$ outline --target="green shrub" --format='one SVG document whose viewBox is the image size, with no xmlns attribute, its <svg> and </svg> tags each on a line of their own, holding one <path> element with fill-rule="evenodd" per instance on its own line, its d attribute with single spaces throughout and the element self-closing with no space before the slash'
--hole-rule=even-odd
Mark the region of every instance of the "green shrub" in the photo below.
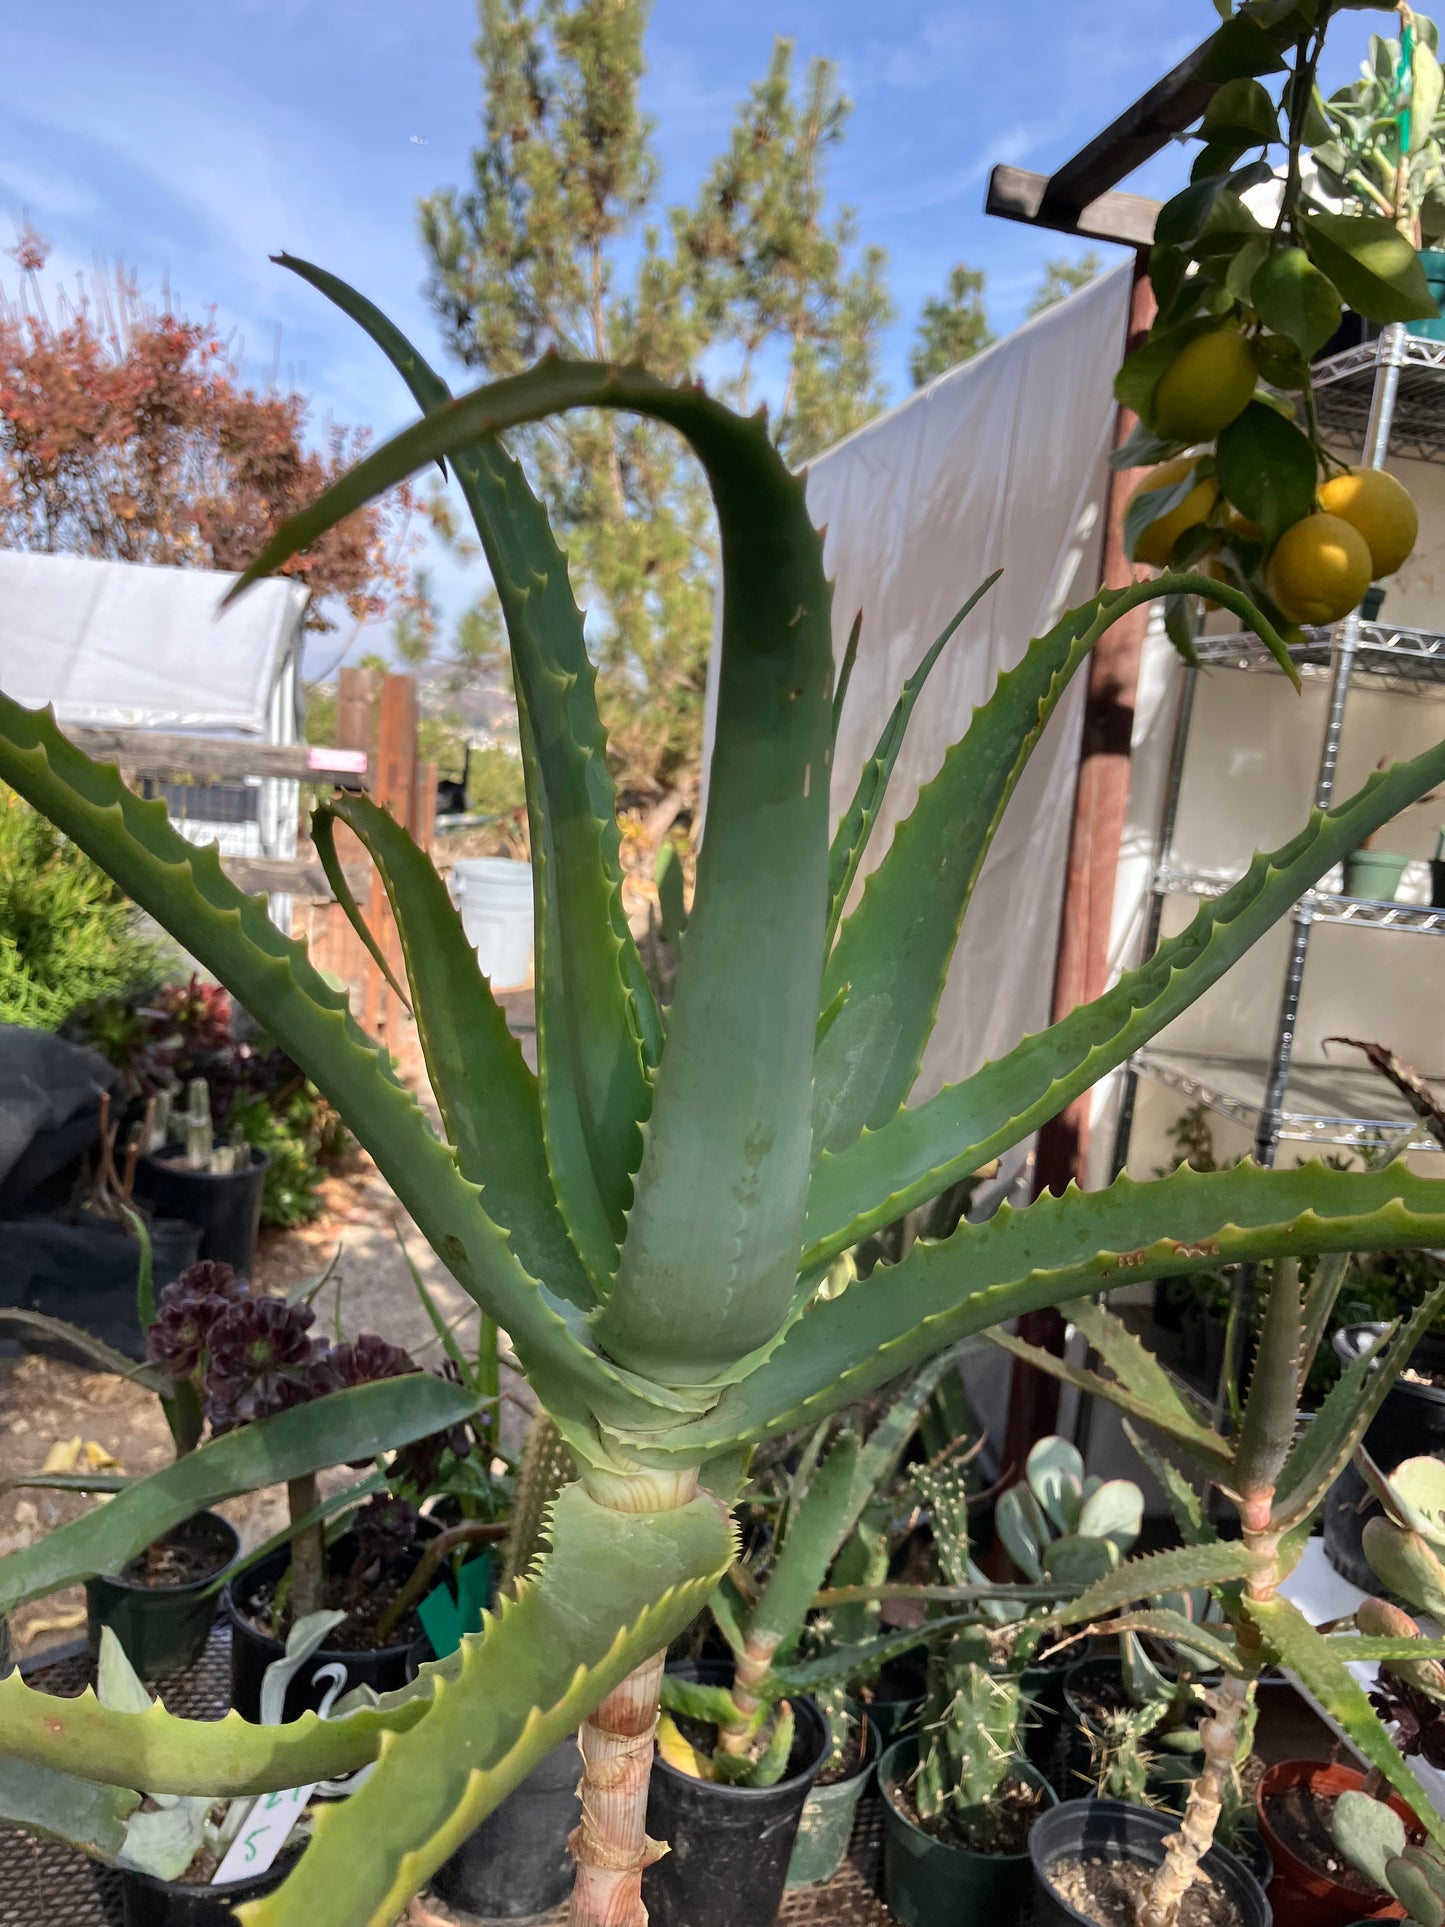
<svg viewBox="0 0 1445 1927">
<path fill-rule="evenodd" d="M 7 788 L 0 786 L 0 1021 L 51 1030 L 58 1029 L 77 1008 L 96 999 L 131 993 L 156 982 L 166 969 L 167 950 L 141 933 L 137 912 L 118 886 L 56 829 Z"/>
</svg>

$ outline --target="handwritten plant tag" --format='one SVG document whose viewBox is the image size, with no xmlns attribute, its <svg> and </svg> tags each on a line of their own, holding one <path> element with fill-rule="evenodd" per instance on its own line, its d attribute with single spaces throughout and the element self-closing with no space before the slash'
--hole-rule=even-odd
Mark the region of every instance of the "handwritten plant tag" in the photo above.
<svg viewBox="0 0 1445 1927">
<path fill-rule="evenodd" d="M 218 1867 L 211 1884 L 220 1885 L 241 1880 L 263 1872 L 271 1867 L 302 1814 L 314 1788 L 314 1784 L 258 1796 L 239 1832 Z"/>
</svg>

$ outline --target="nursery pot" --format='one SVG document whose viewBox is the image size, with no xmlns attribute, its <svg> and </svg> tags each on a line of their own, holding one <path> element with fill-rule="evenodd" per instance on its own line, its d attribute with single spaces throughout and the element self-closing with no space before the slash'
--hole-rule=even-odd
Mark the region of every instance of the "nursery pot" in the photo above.
<svg viewBox="0 0 1445 1927">
<path fill-rule="evenodd" d="M 1432 294 L 1438 308 L 1445 304 L 1445 249 L 1421 249 L 1419 258 Z M 1407 325 L 1407 332 L 1413 336 L 1430 339 L 1445 339 L 1445 318 L 1412 320 Z"/>
<path fill-rule="evenodd" d="M 120 1884 L 120 1927 L 237 1927 L 233 1907 L 275 1891 L 295 1865 L 298 1856 L 288 1845 L 275 1863 L 263 1872 L 223 1885 L 202 1885 L 164 1880 L 134 1868 L 116 1868 Z M 116 1918 L 108 1908 L 107 1918 Z"/>
<path fill-rule="evenodd" d="M 1034 1887 L 1033 1927 L 1097 1927 L 1091 1916 L 1064 1899 L 1053 1886 L 1053 1872 L 1064 1863 L 1079 1859 L 1129 1862 L 1152 1871 L 1162 1863 L 1166 1840 L 1178 1831 L 1179 1820 L 1173 1815 L 1116 1801 L 1089 1799 L 1068 1801 L 1039 1816 L 1028 1840 Z M 1244 1927 L 1270 1927 L 1270 1910 L 1262 1886 L 1240 1859 L 1226 1849 L 1214 1845 L 1203 1855 L 1202 1868 L 1236 1905 Z"/>
<path fill-rule="evenodd" d="M 866 1728 L 861 1760 L 854 1772 L 844 1779 L 825 1784 L 815 1783 L 807 1795 L 787 1872 L 786 1883 L 789 1888 L 811 1885 L 826 1881 L 836 1873 L 846 1853 L 859 1800 L 866 1789 L 880 1754 L 879 1731 L 870 1719 Z"/>
<path fill-rule="evenodd" d="M 249 1167 L 223 1176 L 186 1167 L 183 1148 L 174 1147 L 140 1158 L 135 1181 L 136 1195 L 151 1202 L 158 1211 L 201 1227 L 200 1258 L 228 1262 L 239 1275 L 250 1277 L 259 1230 L 264 1179 L 270 1160 L 267 1154 L 251 1146 Z M 166 1281 L 157 1271 L 158 1284 Z"/>
<path fill-rule="evenodd" d="M 111 1627 L 138 1674 L 148 1680 L 188 1667 L 200 1656 L 216 1613 L 215 1579 L 240 1553 L 240 1541 L 232 1525 L 218 1514 L 206 1510 L 164 1534 L 155 1546 L 181 1548 L 206 1565 L 196 1576 L 173 1583 L 146 1585 L 134 1572 L 138 1559 L 116 1577 L 95 1576 L 85 1581 L 88 1643 L 92 1656 L 98 1654 L 102 1627 Z"/>
<path fill-rule="evenodd" d="M 1430 860 L 1430 867 L 1431 888 L 1430 899 L 1432 907 L 1440 908 L 1445 907 L 1445 860 L 1435 858 Z"/>
<path fill-rule="evenodd" d="M 1373 1460 L 1388 1476 L 1406 1457 L 1427 1456 L 1445 1459 L 1445 1391 L 1429 1384 L 1409 1382 L 1396 1378 L 1362 1441 Z M 1377 1594 L 1382 1588 L 1364 1556 L 1362 1538 L 1365 1522 L 1382 1511 L 1351 1461 L 1336 1479 L 1326 1498 L 1323 1514 L 1325 1551 L 1333 1567 L 1353 1584 L 1368 1593 Z M 1346 1365 L 1362 1353 L 1385 1327 L 1366 1323 L 1344 1327 L 1333 1335 L 1333 1346 Z M 1430 1332 L 1411 1354 L 1410 1365 L 1419 1372 L 1445 1375 L 1445 1335 Z"/>
<path fill-rule="evenodd" d="M 1025 1668 L 1019 1681 L 1026 1704 L 1023 1734 L 1026 1756 L 1032 1764 L 1047 1770 L 1052 1763 L 1066 1709 L 1065 1691 L 1067 1679 L 1077 1666 L 1088 1662 L 1090 1641 L 1081 1646 L 1068 1648 L 1064 1653 L 1048 1657 Z"/>
<path fill-rule="evenodd" d="M 911 1736 L 892 1745 L 878 1766 L 884 1825 L 884 1899 L 890 1911 L 904 1927 L 939 1927 L 939 1923 L 975 1921 L 1011 1926 L 1027 1899 L 1030 1883 L 1029 1854 L 989 1855 L 964 1849 L 932 1836 L 907 1816 L 897 1798 L 917 1768 L 918 1737 Z M 1041 1788 L 1048 1807 L 1057 1797 L 1042 1776 L 1027 1762 L 1019 1761 L 1015 1775 Z"/>
<path fill-rule="evenodd" d="M 652 1927 L 698 1927 L 702 1921 L 726 1921 L 729 1927 L 768 1927 L 776 1918 L 805 1801 L 829 1748 L 828 1722 L 811 1699 L 792 1696 L 796 1727 L 793 1752 L 783 1778 L 770 1788 L 748 1788 L 695 1780 L 656 1757 L 650 1780 L 646 1834 L 669 1845 L 670 1851 L 644 1873 L 641 1894 Z M 733 1668 L 726 1662 L 699 1662 L 677 1669 L 711 1686 L 730 1684 Z"/>
<path fill-rule="evenodd" d="M 222 1602 L 231 1627 L 231 1705 L 247 1720 L 259 1723 L 262 1685 L 267 1666 L 284 1655 L 285 1643 L 259 1630 L 250 1617 L 262 1588 L 277 1583 L 290 1563 L 290 1549 L 287 1545 L 250 1566 L 227 1585 Z M 334 1676 L 321 1670 L 340 1664 L 345 1675 L 333 1696 L 338 1698 L 360 1685 L 368 1685 L 381 1695 L 405 1685 L 409 1676 L 409 1652 L 416 1633 L 404 1625 L 397 1630 L 394 1643 L 376 1650 L 351 1650 L 344 1646 L 322 1646 L 288 1683 L 281 1717 L 288 1722 L 307 1710 L 317 1710 L 334 1686 Z M 328 1548 L 328 1567 L 333 1574 L 348 1572 L 355 1557 L 358 1541 L 348 1532 Z M 421 1546 L 413 1545 L 396 1561 L 396 1570 L 409 1575 L 421 1558 Z M 423 1519 L 420 1531 L 428 1537 L 436 1529 Z M 344 1627 L 337 1632 L 344 1641 Z"/>
<path fill-rule="evenodd" d="M 573 1884 L 574 1866 L 567 1847 L 568 1836 L 580 1820 L 579 1763 L 576 1741 L 572 1737 L 557 1744 L 437 1870 L 430 1885 L 446 1904 L 485 1921 L 524 1921 L 542 1916 L 565 1901 Z"/>
<path fill-rule="evenodd" d="M 1386 1892 L 1371 1893 L 1359 1880 L 1351 1886 L 1305 1861 L 1271 1816 L 1270 1805 L 1296 1788 L 1320 1801 L 1363 1788 L 1364 1776 L 1352 1767 L 1309 1760 L 1279 1762 L 1265 1770 L 1255 1796 L 1260 1836 L 1273 1862 L 1273 1875 L 1267 1892 L 1276 1927 L 1347 1927 L 1350 1922 L 1366 1919 L 1399 1919 L 1405 1909 Z M 1391 1793 L 1388 1803 L 1413 1836 L 1418 1836 L 1418 1822 L 1403 1801 Z"/>
<path fill-rule="evenodd" d="M 1409 861 L 1407 856 L 1370 849 L 1358 849 L 1344 858 L 1342 893 L 1347 898 L 1378 902 L 1393 902 Z"/>
</svg>

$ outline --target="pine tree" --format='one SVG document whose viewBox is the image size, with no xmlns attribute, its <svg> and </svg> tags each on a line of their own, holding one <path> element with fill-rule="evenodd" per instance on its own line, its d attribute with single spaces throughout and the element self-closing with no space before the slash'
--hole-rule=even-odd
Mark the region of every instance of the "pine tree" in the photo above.
<svg viewBox="0 0 1445 1927">
<path fill-rule="evenodd" d="M 1031 317 L 1043 312 L 1091 282 L 1098 275 L 1101 263 L 1098 254 L 1091 249 L 1076 260 L 1052 259 L 1046 262 L 1040 285 L 1028 304 L 1026 312 Z"/>
<path fill-rule="evenodd" d="M 944 294 L 924 301 L 915 344 L 909 358 L 910 373 L 916 389 L 987 348 L 995 339 L 989 327 L 984 298 L 985 274 L 958 263 L 950 272 Z"/>
<path fill-rule="evenodd" d="M 851 215 L 826 211 L 826 160 L 843 136 L 849 110 L 828 63 L 814 60 L 795 93 L 791 44 L 778 41 L 767 73 L 740 108 L 731 140 L 690 205 L 659 206 L 652 124 L 639 108 L 646 0 L 479 0 L 484 132 L 467 188 L 439 190 L 420 209 L 431 299 L 459 359 L 488 378 L 516 372 L 552 347 L 566 355 L 641 361 L 668 380 L 701 371 L 735 402 L 768 404 L 775 434 L 790 460 L 800 461 L 861 422 L 882 402 L 877 342 L 891 315 L 882 251 L 856 248 Z M 700 470 L 665 428 L 613 415 L 576 414 L 515 441 L 546 503 L 586 603 L 616 775 L 636 802 L 690 804 L 700 763 L 702 703 L 713 624 L 714 530 Z M 484 602 L 468 624 L 473 661 L 483 661 L 497 636 L 493 610 Z"/>
</svg>

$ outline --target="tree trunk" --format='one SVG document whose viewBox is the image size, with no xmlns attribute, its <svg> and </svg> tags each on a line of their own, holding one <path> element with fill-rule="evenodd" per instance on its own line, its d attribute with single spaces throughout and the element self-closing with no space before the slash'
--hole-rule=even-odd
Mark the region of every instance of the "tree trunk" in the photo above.
<svg viewBox="0 0 1445 1927">
<path fill-rule="evenodd" d="M 660 1653 L 633 1672 L 604 1699 L 577 1735 L 584 1767 L 581 1782 L 582 1820 L 568 1842 L 577 1866 L 568 1927 L 646 1927 L 647 1915 L 640 1896 L 643 1870 L 668 1850 L 664 1844 L 649 1840 L 644 1827 L 665 1653 Z M 597 1502 L 622 1512 L 671 1510 L 689 1502 L 696 1488 L 696 1471 L 676 1475 L 643 1473 L 615 1479 L 586 1478 L 590 1494 Z"/>
</svg>

